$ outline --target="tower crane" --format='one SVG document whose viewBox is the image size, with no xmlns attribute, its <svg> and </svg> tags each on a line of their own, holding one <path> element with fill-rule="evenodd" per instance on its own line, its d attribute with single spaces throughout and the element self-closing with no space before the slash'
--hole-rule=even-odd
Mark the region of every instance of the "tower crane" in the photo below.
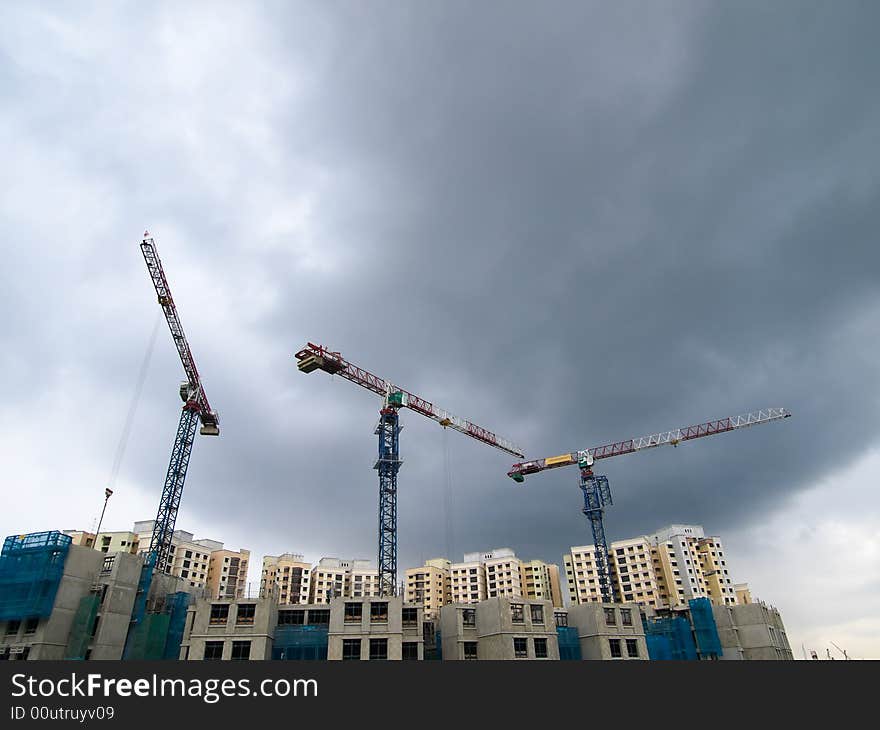
<svg viewBox="0 0 880 730">
<path fill-rule="evenodd" d="M 319 369 L 333 375 L 337 375 L 379 395 L 382 399 L 378 423 L 374 432 L 378 437 L 378 457 L 373 467 L 378 471 L 379 485 L 378 563 L 380 595 L 395 595 L 397 570 L 397 474 L 402 463 L 399 454 L 399 434 L 402 427 L 399 423 L 398 409 L 407 408 L 470 437 L 520 458 L 525 455 L 512 443 L 487 430 L 436 406 L 430 402 L 403 389 L 349 362 L 339 353 L 309 342 L 306 347 L 295 354 L 300 372 L 309 373 Z"/>
<path fill-rule="evenodd" d="M 148 550 L 139 580 L 128 633 L 123 652 L 123 658 L 130 658 L 136 631 L 143 621 L 154 570 L 167 573 L 170 566 L 170 551 L 176 520 L 197 427 L 201 421 L 200 433 L 204 435 L 219 436 L 219 416 L 210 406 L 179 318 L 176 306 L 153 238 L 145 231 L 140 248 L 187 378 L 178 388 L 183 405 Z"/>
<path fill-rule="evenodd" d="M 219 416 L 211 407 L 207 398 L 178 314 L 153 238 L 145 231 L 140 248 L 187 378 L 178 388 L 183 405 L 154 526 L 148 554 L 157 570 L 166 572 L 169 561 L 169 552 L 197 426 L 201 422 L 200 435 L 219 436 Z"/>
<path fill-rule="evenodd" d="M 508 474 L 516 482 L 523 483 L 525 476 L 551 469 L 577 464 L 580 470 L 580 485 L 584 498 L 583 512 L 589 519 L 593 535 L 595 559 L 600 592 L 603 602 L 614 602 L 614 592 L 610 579 L 609 553 L 603 523 L 604 506 L 613 504 L 607 477 L 594 474 L 592 468 L 596 461 L 666 445 L 677 446 L 682 442 L 788 418 L 791 414 L 783 408 L 769 408 L 733 417 L 729 417 L 663 432 L 551 457 L 514 464 Z"/>
</svg>

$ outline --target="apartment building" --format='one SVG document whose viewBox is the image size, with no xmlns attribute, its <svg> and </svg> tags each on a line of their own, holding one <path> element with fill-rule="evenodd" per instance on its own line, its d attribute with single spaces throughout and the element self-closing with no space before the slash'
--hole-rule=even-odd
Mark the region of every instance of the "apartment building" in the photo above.
<svg viewBox="0 0 880 730">
<path fill-rule="evenodd" d="M 330 605 L 330 618 L 327 656 L 329 660 L 355 661 L 376 660 L 422 660 L 424 656 L 424 643 L 422 630 L 423 612 L 420 606 L 405 605 L 400 597 L 356 597 L 333 600 Z"/>
<path fill-rule="evenodd" d="M 375 596 L 379 594 L 378 570 L 370 567 L 370 560 L 346 560 L 324 556 L 312 569 L 309 602 L 313 604 L 329 603 L 331 598 Z"/>
<path fill-rule="evenodd" d="M 426 618 L 435 618 L 439 616 L 439 611 L 442 606 L 452 601 L 452 594 L 451 561 L 444 558 L 435 558 L 426 561 L 424 565 L 418 568 L 413 568 L 405 570 L 404 589 L 404 595 L 406 602 L 422 605 Z"/>
<path fill-rule="evenodd" d="M 464 562 L 452 564 L 449 569 L 450 577 L 450 595 L 452 603 L 475 603 L 487 599 L 486 574 L 479 560 L 469 562 L 465 560 Z"/>
<path fill-rule="evenodd" d="M 561 608 L 563 604 L 558 566 L 538 560 L 527 561 L 521 561 L 520 566 L 522 577 L 522 583 L 525 597 L 539 599 L 550 600 L 553 605 Z"/>
<path fill-rule="evenodd" d="M 553 604 L 549 601 L 516 597 L 497 596 L 480 602 L 475 606 L 471 604 L 449 604 L 441 608 L 439 622 L 442 647 L 443 660 L 514 660 L 518 659 L 549 660 L 559 660 L 559 651 Z"/>
<path fill-rule="evenodd" d="M 240 598 L 244 596 L 246 591 L 250 552 L 246 550 L 234 551 L 222 549 L 211 552 L 209 557 L 207 577 L 207 585 L 208 595 L 212 598 Z"/>
<path fill-rule="evenodd" d="M 429 616 L 436 617 L 440 608 L 449 603 L 473 604 L 494 597 L 512 596 L 551 600 L 556 605 L 563 605 L 558 566 L 548 564 L 538 560 L 521 561 L 510 548 L 496 548 L 490 551 L 465 553 L 463 562 L 453 563 L 443 557 L 427 561 L 423 567 L 406 570 L 405 587 L 407 600 L 421 603 Z"/>
<path fill-rule="evenodd" d="M 75 530 L 64 530 L 63 534 L 71 536 L 73 545 L 89 547 L 111 554 L 119 552 L 137 554 L 139 541 L 137 534 L 130 532 L 101 532 L 98 536 L 94 533 Z"/>
<path fill-rule="evenodd" d="M 268 586 L 275 585 L 278 604 L 308 604 L 310 600 L 312 579 L 312 567 L 310 563 L 305 562 L 301 554 L 286 553 L 276 556 L 265 556 L 263 560 L 261 578 L 261 588 L 265 590 Z"/>
<path fill-rule="evenodd" d="M 172 537 L 169 553 L 168 573 L 183 578 L 191 588 L 207 588 L 211 552 L 223 550 L 224 546 L 222 542 L 208 539 L 195 539 L 193 533 L 182 530 L 175 530 Z M 155 520 L 135 522 L 133 529 L 139 539 L 138 554 L 145 554 L 149 552 Z"/>
<path fill-rule="evenodd" d="M 714 605 L 736 605 L 738 601 L 720 538 L 704 536 L 703 527 L 696 525 L 671 525 L 652 534 L 613 542 L 609 547 L 610 574 L 616 596 L 626 602 L 633 602 L 652 608 L 684 606 L 690 599 L 708 597 Z M 563 559 L 569 593 L 573 604 L 601 602 L 594 546 L 575 546 Z"/>
</svg>

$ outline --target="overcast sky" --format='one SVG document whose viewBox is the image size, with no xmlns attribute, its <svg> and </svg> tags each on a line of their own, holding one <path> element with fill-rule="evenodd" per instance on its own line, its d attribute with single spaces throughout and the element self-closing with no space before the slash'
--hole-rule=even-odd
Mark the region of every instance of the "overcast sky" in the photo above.
<svg viewBox="0 0 880 730">
<path fill-rule="evenodd" d="M 877 442 L 880 290 L 880 97 L 877 93 L 877 3 L 768 2 L 462 3 L 3 3 L 0 7 L 0 227 L 5 255 L 0 275 L 0 429 L 2 534 L 94 526 L 159 309 L 138 247 L 144 228 L 153 233 L 209 398 L 221 416 L 222 436 L 196 442 L 176 527 L 252 551 L 254 581 L 263 555 L 284 552 L 376 559 L 377 495 L 374 428 L 379 398 L 339 378 L 297 372 L 293 354 L 310 339 L 341 351 L 349 360 L 515 442 L 533 459 L 773 405 L 792 410 L 787 421 L 603 462 L 616 501 L 605 517 L 610 540 L 649 533 L 668 523 L 697 523 L 726 542 L 733 578 L 781 609 L 795 654 L 841 645 L 853 656 L 880 657 L 880 449 Z M 435 556 L 509 546 L 521 557 L 559 562 L 570 547 L 591 542 L 574 468 L 509 481 L 509 456 L 404 410 L 399 508 L 400 569 Z M 179 415 L 182 369 L 163 321 L 103 527 L 121 530 L 155 514 Z"/>
</svg>

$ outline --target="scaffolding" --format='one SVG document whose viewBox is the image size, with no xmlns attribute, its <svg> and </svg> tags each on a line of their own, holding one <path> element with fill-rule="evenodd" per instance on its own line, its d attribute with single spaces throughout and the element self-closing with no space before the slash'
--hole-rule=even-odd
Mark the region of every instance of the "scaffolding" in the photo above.
<svg viewBox="0 0 880 730">
<path fill-rule="evenodd" d="M 88 649 L 94 633 L 95 622 L 101 602 L 101 595 L 93 592 L 81 598 L 73 620 L 64 659 L 77 660 L 83 660 L 87 658 Z"/>
<path fill-rule="evenodd" d="M 66 558 L 72 539 L 58 531 L 25 534 L 5 538 L 0 559 L 0 621 L 21 620 L 28 618 L 45 618 L 51 614 L 57 592 L 63 573 Z"/>
<path fill-rule="evenodd" d="M 706 659 L 718 659 L 723 652 L 711 604 L 708 598 L 691 599 L 689 603 L 690 613 L 698 650 L 701 658 Z"/>
<path fill-rule="evenodd" d="M 681 616 L 676 616 L 645 621 L 646 642 L 650 660 L 696 660 L 698 656 L 690 624 L 687 619 Z"/>
<path fill-rule="evenodd" d="M 556 630 L 558 639 L 559 655 L 559 660 L 582 660 L 582 653 L 577 628 L 573 626 L 557 626 Z"/>
</svg>

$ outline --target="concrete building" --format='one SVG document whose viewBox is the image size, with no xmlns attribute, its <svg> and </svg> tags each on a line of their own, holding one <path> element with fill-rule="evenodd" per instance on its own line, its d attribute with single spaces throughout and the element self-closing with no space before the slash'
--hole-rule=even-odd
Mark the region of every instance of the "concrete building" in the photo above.
<svg viewBox="0 0 880 730">
<path fill-rule="evenodd" d="M 715 605 L 736 605 L 738 601 L 721 541 L 719 537 L 706 537 L 700 525 L 671 525 L 652 534 L 611 542 L 609 556 L 611 580 L 618 598 L 652 608 L 686 606 L 689 599 L 706 597 Z M 573 604 L 601 602 L 594 546 L 575 546 L 563 559 L 570 598 Z"/>
<path fill-rule="evenodd" d="M 576 628 L 580 645 L 582 660 L 645 660 L 649 659 L 645 636 L 638 605 L 634 603 L 622 604 L 603 604 L 595 602 L 572 606 L 565 612 L 567 625 Z M 557 624 L 563 612 L 557 610 Z"/>
<path fill-rule="evenodd" d="M 71 538 L 57 531 L 17 537 L 22 544 L 32 543 L 19 555 L 9 556 L 6 552 L 0 559 L 0 622 L 0 659 L 70 659 L 117 660 L 122 658 L 143 563 L 142 557 L 125 552 L 107 553 L 88 547 L 64 543 Z M 157 605 L 167 594 L 180 590 L 180 579 L 169 576 L 158 576 L 152 583 L 147 602 L 150 607 Z M 51 598 L 51 602 L 44 602 L 41 596 Z M 32 545 L 42 539 L 42 544 Z"/>
<path fill-rule="evenodd" d="M 247 589 L 247 580 L 250 554 L 248 550 L 233 551 L 222 549 L 211 552 L 209 557 L 207 579 L 207 589 L 209 597 L 239 598 L 243 597 Z"/>
<path fill-rule="evenodd" d="M 550 600 L 555 607 L 560 607 L 564 606 L 561 589 L 558 565 L 545 563 L 539 560 L 521 561 L 520 566 L 522 577 L 522 584 L 525 597 L 530 598 Z"/>
<path fill-rule="evenodd" d="M 278 616 L 277 600 L 274 594 L 257 598 L 229 598 L 211 599 L 199 598 L 189 607 L 186 625 L 180 650 L 180 660 L 263 660 L 271 658 L 274 634 Z"/>
<path fill-rule="evenodd" d="M 71 537 L 74 545 L 94 548 L 106 553 L 126 552 L 137 555 L 139 542 L 138 535 L 132 532 L 101 532 L 98 536 L 93 533 L 75 530 L 66 530 L 62 533 Z"/>
<path fill-rule="evenodd" d="M 494 597 L 481 602 L 475 606 L 470 604 L 450 604 L 441 608 L 439 621 L 442 646 L 443 660 L 513 660 L 518 659 L 559 660 L 559 652 L 553 606 L 550 601 L 517 597 Z"/>
<path fill-rule="evenodd" d="M 279 604 L 308 604 L 310 600 L 312 580 L 312 565 L 304 561 L 302 554 L 285 553 L 277 556 L 265 556 L 263 560 L 261 578 L 261 589 L 265 592 L 274 584 Z"/>
<path fill-rule="evenodd" d="M 793 660 L 793 655 L 779 611 L 763 602 L 754 602 L 744 605 L 713 606 L 713 612 L 723 652 L 722 659 L 767 660 Z"/>
<path fill-rule="evenodd" d="M 421 607 L 405 605 L 400 597 L 355 597 L 332 600 L 330 607 L 330 618 L 327 659 L 332 660 L 420 660 L 424 658 L 424 642 L 422 630 L 423 611 Z"/>
</svg>

